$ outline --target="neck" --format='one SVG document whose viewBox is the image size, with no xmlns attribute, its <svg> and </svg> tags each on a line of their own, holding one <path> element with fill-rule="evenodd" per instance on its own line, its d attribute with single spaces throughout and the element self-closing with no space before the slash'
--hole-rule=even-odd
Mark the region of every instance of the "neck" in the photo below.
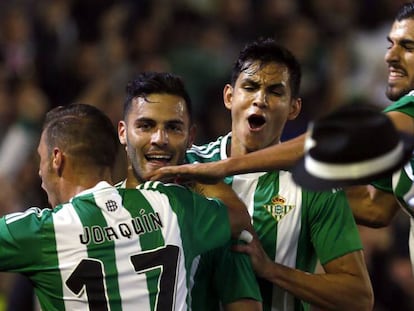
<svg viewBox="0 0 414 311">
<path fill-rule="evenodd" d="M 108 168 L 101 168 L 103 169 L 84 172 L 78 172 L 75 170 L 68 175 L 63 175 L 60 180 L 60 201 L 61 203 L 70 201 L 69 200 L 73 197 L 85 190 L 92 188 L 101 181 L 105 181 L 113 185 L 112 176 L 112 171 Z"/>
<path fill-rule="evenodd" d="M 127 176 L 125 184 L 126 189 L 127 188 L 135 188 L 143 182 L 139 180 L 138 179 L 134 173 L 134 170 L 131 168 L 133 167 L 129 167 L 127 172 Z"/>
<path fill-rule="evenodd" d="M 228 157 L 242 156 L 253 152 L 257 152 L 258 151 L 280 143 L 280 139 L 279 138 L 275 138 L 268 144 L 263 146 L 263 142 L 253 140 L 249 142 L 240 140 L 233 134 L 230 141 L 227 144 L 226 152 L 227 152 Z"/>
</svg>

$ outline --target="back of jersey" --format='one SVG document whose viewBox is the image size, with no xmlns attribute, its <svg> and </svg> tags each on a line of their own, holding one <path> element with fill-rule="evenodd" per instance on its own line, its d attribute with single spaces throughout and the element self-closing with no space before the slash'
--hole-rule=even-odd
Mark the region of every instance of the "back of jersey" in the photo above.
<svg viewBox="0 0 414 311">
<path fill-rule="evenodd" d="M 62 205 L 51 211 L 28 212 L 18 217 L 14 216 L 6 223 L 15 245 L 24 244 L 30 249 L 30 259 L 21 259 L 17 267 L 10 263 L 4 268 L 26 273 L 35 284 L 36 293 L 44 310 L 188 310 L 189 271 L 194 257 L 204 251 L 221 245 L 229 239 L 230 231 L 226 208 L 218 202 L 199 197 L 187 190 L 177 186 L 167 186 L 157 183 L 144 190 L 126 189 L 117 189 L 105 183 L 100 183 L 96 187 L 74 197 L 69 203 Z M 19 237 L 18 231 L 26 232 Z M 209 224 L 202 223 L 209 218 Z M 0 223 L 0 235 L 3 230 Z M 0 245 L 3 250 L 3 240 Z"/>
</svg>

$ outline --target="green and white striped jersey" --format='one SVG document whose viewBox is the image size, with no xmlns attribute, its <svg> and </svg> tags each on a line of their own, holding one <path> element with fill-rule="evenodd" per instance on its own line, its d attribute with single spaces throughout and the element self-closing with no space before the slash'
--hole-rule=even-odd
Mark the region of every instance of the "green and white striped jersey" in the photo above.
<svg viewBox="0 0 414 311">
<path fill-rule="evenodd" d="M 292 179 L 290 172 L 281 170 L 275 171 L 246 174 L 229 177 L 225 179 L 242 199 L 247 206 L 255 229 L 267 254 L 277 262 L 287 266 L 309 272 L 314 272 L 317 259 L 323 264 L 351 252 L 363 249 L 357 227 L 343 191 L 311 192 L 296 185 Z M 297 299 L 286 291 L 264 280 L 260 280 L 260 284 L 264 310 L 292 311 L 309 310 L 309 305 Z M 227 158 L 226 148 L 231 142 L 231 133 L 225 136 L 220 137 L 215 141 L 202 146 L 193 146 L 187 153 L 187 162 L 210 162 Z"/>
<path fill-rule="evenodd" d="M 258 283 L 251 264 L 250 257 L 246 254 L 235 252 L 231 250 L 231 246 L 236 243 L 244 243 L 240 241 L 230 240 L 225 245 L 206 252 L 196 257 L 193 262 L 191 268 L 191 280 L 190 284 L 191 296 L 191 309 L 197 311 L 219 311 L 221 306 L 243 299 L 262 300 Z M 116 187 L 125 188 L 125 181 L 117 183 Z M 206 218 L 206 222 L 210 221 Z"/>
<path fill-rule="evenodd" d="M 375 182 L 372 184 L 377 188 L 387 192 L 394 193 L 402 208 L 410 217 L 410 228 L 409 245 L 411 261 L 414 272 L 414 172 L 414 157 L 411 157 L 410 161 L 401 169 L 388 178 L 383 179 Z M 397 111 L 408 115 L 414 119 L 414 91 L 412 91 L 407 94 L 391 105 L 384 109 L 384 112 Z M 412 199 L 411 204 L 409 204 L 410 199 Z"/>
<path fill-rule="evenodd" d="M 180 186 L 163 184 L 159 182 L 149 182 L 141 185 L 140 189 L 117 189 L 105 182 L 100 182 L 96 186 L 77 195 L 68 202 L 51 209 L 30 208 L 26 212 L 10 214 L 0 219 L 0 271 L 18 272 L 26 275 L 31 279 L 43 310 L 160 310 L 189 310 L 189 290 L 191 263 L 199 254 L 228 243 L 230 236 L 230 226 L 226 207 L 219 201 L 202 197 Z"/>
</svg>

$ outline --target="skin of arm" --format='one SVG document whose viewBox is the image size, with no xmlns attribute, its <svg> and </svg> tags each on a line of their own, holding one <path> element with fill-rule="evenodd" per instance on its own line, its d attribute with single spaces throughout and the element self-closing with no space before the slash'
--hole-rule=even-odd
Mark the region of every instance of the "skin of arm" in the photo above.
<svg viewBox="0 0 414 311">
<path fill-rule="evenodd" d="M 398 203 L 393 194 L 377 189 L 372 186 L 369 185 L 365 186 L 354 186 L 344 189 L 346 193 L 349 205 L 351 208 L 355 219 L 358 224 L 374 228 L 378 228 L 388 226 L 400 208 Z"/>
<path fill-rule="evenodd" d="M 148 178 L 152 180 L 158 180 L 173 179 L 178 177 L 183 180 L 194 179 L 203 183 L 215 183 L 227 176 L 262 171 L 287 168 L 293 166 L 304 154 L 304 145 L 306 133 L 297 137 L 281 143 L 241 156 L 233 156 L 223 160 L 214 162 L 199 164 L 188 164 L 177 166 L 171 166 L 163 167 L 153 172 Z M 400 112 L 391 111 L 386 114 L 391 119 L 398 130 L 407 132 L 414 135 L 414 119 L 407 115 Z"/>
<path fill-rule="evenodd" d="M 242 230 L 246 229 L 252 233 L 254 229 L 253 228 L 251 223 L 251 219 L 246 206 L 230 186 L 221 181 L 215 184 L 209 184 L 195 183 L 193 187 L 194 191 L 204 196 L 213 198 L 217 198 L 221 200 L 228 208 L 230 223 L 232 230 L 232 236 L 237 238 Z"/>
<path fill-rule="evenodd" d="M 350 206 L 357 223 L 363 225 L 375 228 L 388 226 L 400 208 L 398 203 L 393 194 L 381 190 L 369 185 L 366 186 L 354 186 L 344 189 L 346 193 L 348 200 Z M 386 112 L 387 115 L 392 121 L 397 130 L 411 134 L 414 134 L 414 119 L 410 116 L 401 112 L 396 111 Z"/>
<path fill-rule="evenodd" d="M 169 178 L 179 175 L 183 180 L 188 179 L 196 179 L 204 183 L 214 183 L 226 176 L 261 171 L 277 169 L 291 166 L 304 155 L 304 143 L 306 134 L 302 134 L 294 139 L 254 152 L 241 156 L 230 157 L 221 161 L 199 164 L 189 164 L 185 165 L 164 167 L 156 171 L 151 179 Z M 399 209 L 399 205 L 392 193 L 388 193 L 368 185 L 369 186 L 353 186 L 345 189 L 349 203 L 358 224 L 376 228 L 388 225 Z M 400 112 L 393 111 L 386 114 L 391 119 L 398 130 L 414 134 L 414 119 L 408 115 Z"/>
<path fill-rule="evenodd" d="M 276 169 L 282 169 L 292 167 L 304 154 L 304 145 L 306 134 L 304 134 L 280 144 L 278 144 L 253 152 L 240 156 L 229 157 L 228 159 L 221 161 L 227 161 L 226 165 L 222 164 L 223 168 L 218 171 L 224 171 L 224 176 L 234 175 L 262 171 L 268 171 Z M 216 163 L 222 162 L 220 161 Z M 217 167 L 221 168 L 221 166 Z"/>
<path fill-rule="evenodd" d="M 261 311 L 262 307 L 261 303 L 255 300 L 249 299 L 241 299 L 237 301 L 232 303 L 226 304 L 223 308 L 224 311 Z"/>
<path fill-rule="evenodd" d="M 244 203 L 240 199 L 231 187 L 223 182 L 219 182 L 215 184 L 209 184 L 195 183 L 192 188 L 196 192 L 207 197 L 218 198 L 228 207 L 229 218 L 232 229 L 232 236 L 236 238 L 239 236 L 242 229 L 246 229 L 253 234 L 254 230 L 251 221 L 250 216 Z M 251 299 L 239 299 L 239 300 L 229 303 L 223 305 L 223 311 L 262 311 L 262 303 L 259 301 Z"/>
<path fill-rule="evenodd" d="M 365 260 L 362 251 L 356 251 L 345 255 L 329 262 L 324 265 L 325 274 L 311 274 L 273 262 L 266 254 L 256 236 L 250 244 L 234 246 L 234 250 L 247 253 L 251 258 L 253 266 L 257 275 L 285 289 L 297 297 L 325 310 L 356 310 L 365 311 L 372 310 L 374 301 L 372 289 L 368 273 L 365 268 Z M 339 304 L 342 308 L 338 309 Z"/>
<path fill-rule="evenodd" d="M 276 169 L 292 167 L 304 154 L 304 142 L 306 133 L 299 136 L 283 143 L 274 145 L 270 147 L 240 156 L 233 156 L 223 160 L 200 164 L 188 164 L 176 166 L 169 166 L 163 167 L 151 173 L 148 179 L 155 180 L 176 180 L 177 176 L 181 182 L 190 179 L 194 179 L 202 183 L 209 184 L 213 184 L 227 176 L 262 171 L 266 171 Z"/>
</svg>

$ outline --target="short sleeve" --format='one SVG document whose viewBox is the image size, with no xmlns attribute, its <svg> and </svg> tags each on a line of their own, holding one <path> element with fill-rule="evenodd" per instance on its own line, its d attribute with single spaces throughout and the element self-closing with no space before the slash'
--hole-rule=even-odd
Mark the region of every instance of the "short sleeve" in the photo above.
<svg viewBox="0 0 414 311">
<path fill-rule="evenodd" d="M 352 212 L 348 204 L 345 194 L 342 190 L 335 190 L 333 193 L 329 192 L 315 193 L 309 215 L 310 221 L 311 238 L 320 262 L 324 264 L 332 260 L 363 248 L 358 229 L 355 222 Z"/>
</svg>

